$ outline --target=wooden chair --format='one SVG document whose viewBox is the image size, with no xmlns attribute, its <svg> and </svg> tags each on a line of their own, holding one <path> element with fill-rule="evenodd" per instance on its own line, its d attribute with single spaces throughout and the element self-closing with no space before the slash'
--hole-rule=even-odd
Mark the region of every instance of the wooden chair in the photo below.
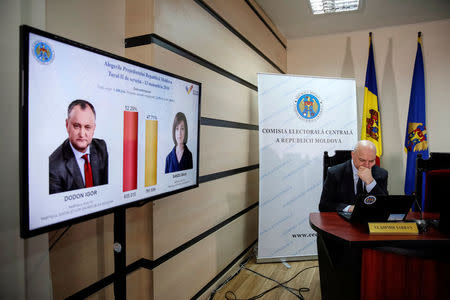
<svg viewBox="0 0 450 300">
<path fill-rule="evenodd" d="M 328 150 L 324 152 L 323 161 L 323 181 L 324 183 L 327 175 L 327 171 L 329 167 L 342 163 L 350 159 L 351 159 L 351 154 L 352 150 L 335 150 L 335 155 L 330 157 L 328 154 Z"/>
</svg>

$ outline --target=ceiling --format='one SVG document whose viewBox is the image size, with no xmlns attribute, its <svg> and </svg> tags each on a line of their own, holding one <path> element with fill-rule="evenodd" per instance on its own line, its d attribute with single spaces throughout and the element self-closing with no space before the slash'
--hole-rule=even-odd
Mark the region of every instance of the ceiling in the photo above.
<svg viewBox="0 0 450 300">
<path fill-rule="evenodd" d="M 359 11 L 346 13 L 323 15 L 312 15 L 309 5 L 307 0 L 255 0 L 266 13 L 282 34 L 288 39 L 296 39 L 319 35 L 331 34 L 383 27 L 417 23 L 442 19 L 450 18 L 450 0 L 361 0 L 361 8 Z"/>
</svg>

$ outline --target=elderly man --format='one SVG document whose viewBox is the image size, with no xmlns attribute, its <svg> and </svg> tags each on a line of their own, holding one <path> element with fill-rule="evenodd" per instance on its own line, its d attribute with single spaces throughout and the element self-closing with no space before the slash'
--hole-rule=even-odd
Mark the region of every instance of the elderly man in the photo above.
<svg viewBox="0 0 450 300">
<path fill-rule="evenodd" d="M 323 186 L 319 207 L 319 211 L 323 212 L 330 211 L 347 211 L 352 212 L 355 204 L 357 193 L 363 193 L 375 195 L 388 195 L 387 187 L 388 173 L 386 170 L 375 165 L 376 159 L 376 147 L 371 141 L 363 140 L 357 143 L 352 153 L 352 159 L 328 169 L 327 176 Z"/>
<path fill-rule="evenodd" d="M 49 193 L 51 194 L 106 184 L 108 183 L 108 154 L 106 144 L 104 140 L 93 138 L 96 125 L 95 121 L 96 117 L 95 109 L 92 104 L 85 100 L 75 100 L 68 106 L 68 115 L 66 121 L 66 129 L 69 137 L 49 156 Z"/>
</svg>

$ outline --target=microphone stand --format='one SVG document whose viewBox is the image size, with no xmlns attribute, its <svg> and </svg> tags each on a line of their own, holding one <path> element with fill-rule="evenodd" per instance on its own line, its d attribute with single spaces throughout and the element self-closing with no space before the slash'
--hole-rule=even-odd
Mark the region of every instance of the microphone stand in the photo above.
<svg viewBox="0 0 450 300">
<path fill-rule="evenodd" d="M 419 209 L 420 215 L 420 219 L 418 220 L 414 220 L 418 227 L 420 233 L 425 232 L 426 232 L 429 224 L 428 225 L 428 221 L 423 219 L 423 215 L 422 208 L 419 204 L 418 200 L 417 202 L 417 197 L 415 197 L 415 203 L 416 205 Z"/>
</svg>

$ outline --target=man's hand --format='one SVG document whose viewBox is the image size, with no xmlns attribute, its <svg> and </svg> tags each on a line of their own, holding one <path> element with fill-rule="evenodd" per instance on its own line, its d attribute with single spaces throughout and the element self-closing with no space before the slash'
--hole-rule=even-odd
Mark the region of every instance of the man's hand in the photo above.
<svg viewBox="0 0 450 300">
<path fill-rule="evenodd" d="M 360 166 L 358 170 L 358 175 L 361 180 L 367 185 L 371 183 L 374 179 L 372 175 L 371 170 L 370 168 L 367 168 L 363 166 Z"/>
</svg>

